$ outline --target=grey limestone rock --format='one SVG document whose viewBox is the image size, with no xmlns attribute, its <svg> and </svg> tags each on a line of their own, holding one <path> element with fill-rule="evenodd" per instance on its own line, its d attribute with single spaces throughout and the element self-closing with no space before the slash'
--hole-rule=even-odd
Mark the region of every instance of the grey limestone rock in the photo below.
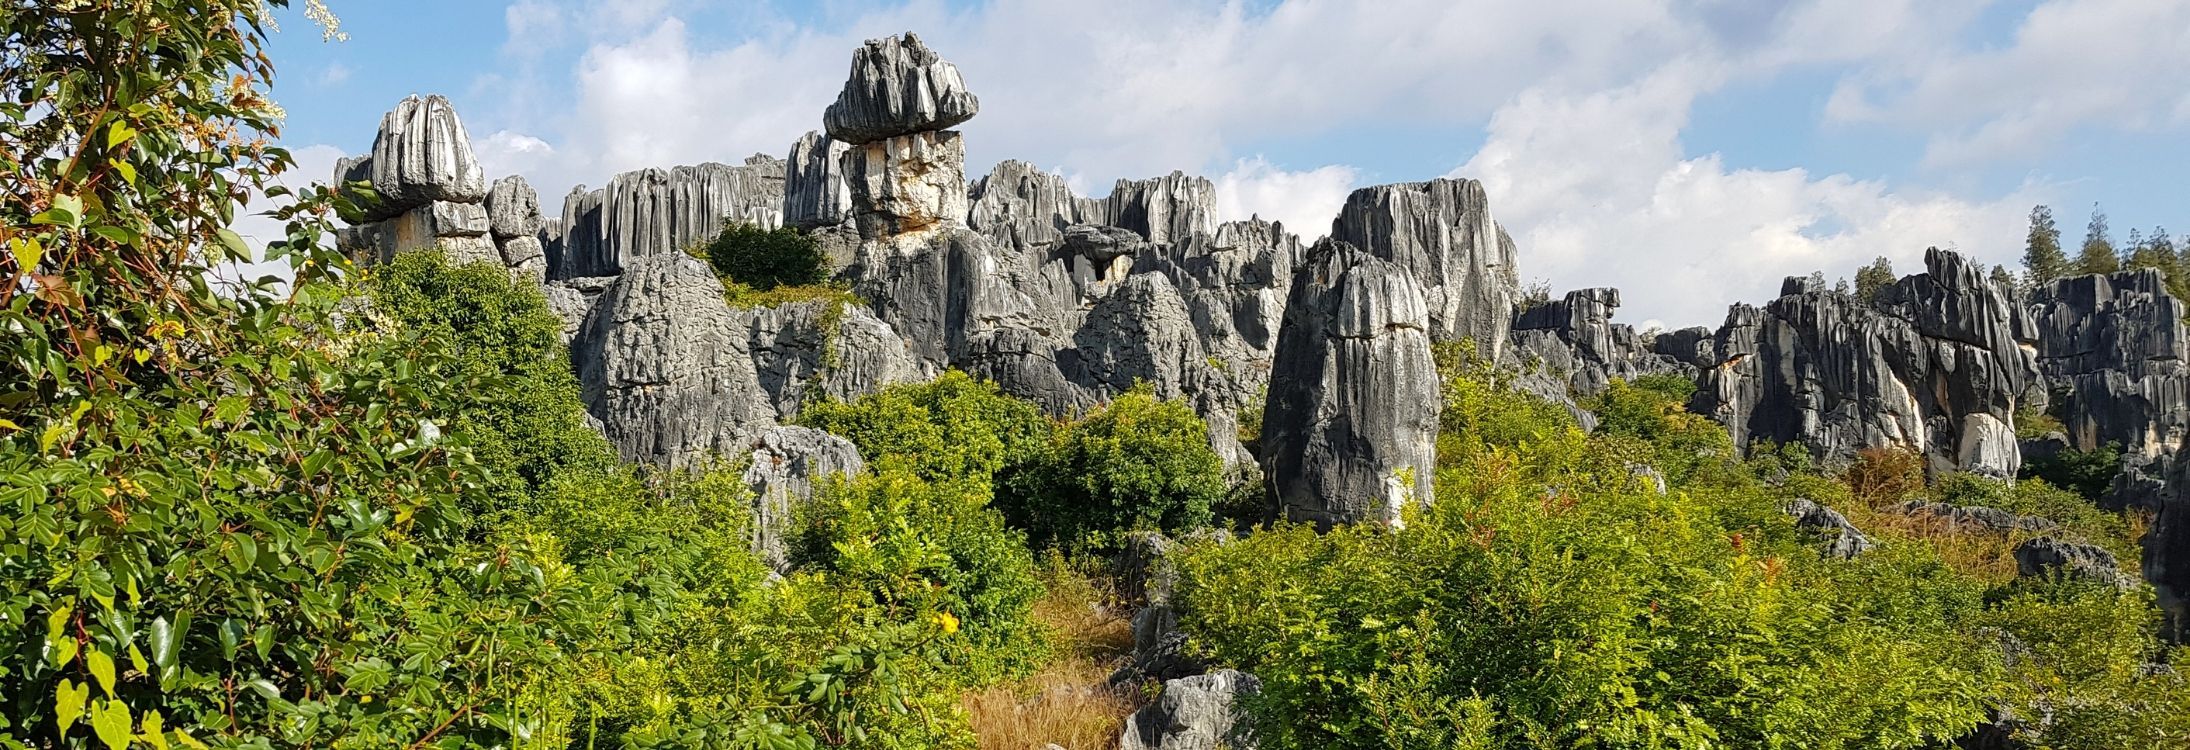
<svg viewBox="0 0 2190 750">
<path fill-rule="evenodd" d="M 842 170 L 851 188 L 853 215 L 863 239 L 896 241 L 903 237 L 924 235 L 932 230 L 963 226 L 969 210 L 969 196 L 964 176 L 964 147 L 959 134 L 953 131 L 929 131 L 891 137 L 853 146 L 842 156 Z"/>
<path fill-rule="evenodd" d="M 1164 681 L 1160 697 L 1128 718 L 1120 743 L 1120 750 L 1251 750 L 1257 746 L 1251 721 L 1239 699 L 1260 693 L 1261 681 L 1248 673 L 1227 669 L 1216 672 Z"/>
<path fill-rule="evenodd" d="M 812 301 L 736 311 L 746 319 L 750 338 L 748 347 L 761 387 L 766 393 L 778 420 L 793 420 L 800 406 L 819 394 L 844 401 L 876 392 L 887 385 L 929 379 L 936 373 L 922 366 L 897 333 L 863 307 L 846 302 Z"/>
<path fill-rule="evenodd" d="M 588 411 L 603 423 L 608 438 L 625 460 L 678 466 L 709 455 L 731 456 L 742 452 L 754 431 L 773 426 L 777 412 L 763 388 L 749 349 L 749 319 L 724 305 L 722 285 L 704 261 L 674 253 L 639 257 L 592 305 L 572 352 Z"/>
<path fill-rule="evenodd" d="M 716 236 L 726 223 L 747 223 L 770 229 L 781 225 L 784 206 L 785 164 L 771 156 L 754 155 L 738 166 L 713 163 L 667 169 L 650 168 L 616 175 L 606 188 L 590 191 L 577 187 L 564 201 L 560 241 L 547 243 L 553 279 L 615 275 L 636 258 L 677 252 Z"/>
<path fill-rule="evenodd" d="M 537 192 L 520 176 L 510 176 L 494 181 L 484 201 L 491 233 L 498 241 L 522 237 L 536 238 L 542 228 L 542 217 Z"/>
<path fill-rule="evenodd" d="M 1797 498 L 1789 503 L 1784 511 L 1794 518 L 1797 527 L 1819 535 L 1825 539 L 1820 553 L 1826 557 L 1845 560 L 1852 559 L 1873 547 L 1869 538 L 1858 530 L 1840 512 L 1803 498 Z"/>
<path fill-rule="evenodd" d="M 2067 438 L 2078 450 L 2092 450 L 2109 443 L 2119 444 L 2127 453 L 2154 457 L 2179 450 L 2190 427 L 2190 341 L 2183 324 L 2185 306 L 2166 291 L 2165 280 L 2157 270 L 2064 278 L 2039 287 L 2031 293 L 2039 361 L 2054 388 L 2063 393 L 2065 401 L 2057 410 L 2066 416 Z"/>
<path fill-rule="evenodd" d="M 1474 340 L 1481 355 L 1496 362 L 1502 357 L 1519 293 L 1514 244 L 1493 218 L 1483 185 L 1473 180 L 1440 180 L 1369 187 L 1352 192 L 1332 226 L 1331 236 L 1402 267 L 1422 286 L 1429 310 L 1432 337 L 1437 341 Z"/>
<path fill-rule="evenodd" d="M 820 430 L 794 426 L 780 426 L 759 430 L 753 438 L 750 459 L 743 477 L 754 496 L 753 550 L 779 573 L 789 573 L 784 536 L 798 505 L 808 501 L 828 476 L 851 476 L 865 470 L 865 463 L 851 441 Z"/>
<path fill-rule="evenodd" d="M 1572 392 L 1586 396 L 1602 392 L 1614 378 L 1631 381 L 1646 375 L 1670 374 L 1693 380 L 1697 374 L 1696 368 L 1681 359 L 1657 352 L 1631 326 L 1610 322 L 1620 304 L 1618 289 L 1596 288 L 1568 292 L 1564 297 L 1518 313 L 1512 327 L 1514 344 L 1525 365 L 1531 360 L 1553 374 L 1564 373 Z"/>
<path fill-rule="evenodd" d="M 999 244 L 1025 250 L 1035 250 L 1054 246 L 1063 240 L 1063 232 L 1072 225 L 1100 224 L 1104 211 L 1101 202 L 1074 195 L 1062 176 L 1042 170 L 1023 161 L 1004 161 L 975 183 L 972 189 L 972 203 L 968 219 L 969 226 Z"/>
<path fill-rule="evenodd" d="M 1905 514 L 1935 518 L 1955 527 L 1967 526 L 1989 531 L 2011 531 L 2040 532 L 2054 530 L 2059 525 L 2049 519 L 2035 516 L 2023 516 L 1993 508 L 1978 506 L 1960 506 L 1944 503 L 1910 501 L 1893 506 L 1894 510 Z"/>
<path fill-rule="evenodd" d="M 854 55 L 850 75 L 837 100 L 823 114 L 828 136 L 856 146 L 915 133 L 943 130 L 971 119 L 978 111 L 978 99 L 968 91 L 956 67 L 927 47 L 915 34 L 911 33 L 867 41 Z"/>
<path fill-rule="evenodd" d="M 851 220 L 851 194 L 842 169 L 842 158 L 850 147 L 817 131 L 810 131 L 794 144 L 786 162 L 783 220 L 786 225 L 805 230 L 838 225 Z"/>
<path fill-rule="evenodd" d="M 1398 523 L 1403 506 L 1430 502 L 1440 399 L 1437 372 L 1431 355 L 1429 315 L 1416 280 L 1403 268 L 1339 241 L 1318 243 L 1294 277 L 1278 341 L 1260 437 L 1262 467 L 1273 496 L 1286 517 L 1323 524 L 1363 522 Z"/>
<path fill-rule="evenodd" d="M 1168 175 L 1144 180 L 1119 180 L 1104 202 L 1105 223 L 1136 232 L 1151 242 L 1166 243 L 1181 241 L 1194 233 L 1213 234 L 1218 226 L 1214 186 L 1208 179 L 1175 171 Z"/>
<path fill-rule="evenodd" d="M 1805 445 L 1820 459 L 1843 462 L 1865 447 L 1907 447 L 1926 455 L 1933 472 L 1965 470 L 2010 477 L 2020 464 L 2019 448 L 2012 438 L 2012 416 L 2022 406 L 2044 400 L 2026 314 L 1960 255 L 1935 249 L 1926 253 L 1927 272 L 1905 278 L 1882 290 L 1875 305 L 1844 294 L 1817 289 L 1805 278 L 1790 279 L 1784 296 L 1764 306 L 1734 305 L 1711 347 L 1721 361 L 1705 369 L 1692 408 L 1725 423 L 1741 447 L 1760 439 Z"/>
<path fill-rule="evenodd" d="M 407 97 L 384 116 L 367 164 L 361 167 L 352 163 L 350 174 L 366 173 L 380 200 L 366 210 L 368 219 L 375 220 L 392 217 L 429 202 L 478 203 L 488 195 L 485 177 L 474 155 L 468 134 L 448 99 L 438 95 L 421 98 L 415 95 Z"/>
<path fill-rule="evenodd" d="M 2064 540 L 2051 536 L 2042 536 L 2023 541 L 2014 547 L 2013 554 L 2017 562 L 2019 576 L 2043 576 L 2055 573 L 2125 589 L 2138 585 L 2135 576 L 2122 570 L 2113 554 L 2105 549 L 2091 544 Z"/>
</svg>

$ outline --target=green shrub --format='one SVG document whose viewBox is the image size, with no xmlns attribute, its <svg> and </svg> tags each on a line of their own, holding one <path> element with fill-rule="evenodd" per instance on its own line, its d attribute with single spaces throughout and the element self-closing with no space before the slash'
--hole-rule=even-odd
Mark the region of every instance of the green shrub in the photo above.
<svg viewBox="0 0 2190 750">
<path fill-rule="evenodd" d="M 532 503 L 561 472 L 603 472 L 617 460 L 607 441 L 587 423 L 576 380 L 560 337 L 562 326 L 535 285 L 516 282 L 506 270 L 490 262 L 455 266 L 440 252 L 412 252 L 368 271 L 364 289 L 379 314 L 408 333 L 440 341 L 451 347 L 462 375 L 485 385 L 457 395 L 455 429 L 474 437 L 474 454 L 489 473 L 489 506 L 477 510 L 497 512 L 521 508 Z"/>
<path fill-rule="evenodd" d="M 2064 450 L 2053 456 L 2026 459 L 2019 470 L 2018 477 L 2042 479 L 2051 485 L 2072 491 L 2088 500 L 2096 502 L 2106 494 L 2116 476 L 2120 473 L 2121 459 L 2120 445 L 2108 444 L 2091 451 Z"/>
<path fill-rule="evenodd" d="M 950 371 L 933 382 L 893 386 L 850 402 L 824 401 L 807 405 L 799 417 L 800 424 L 838 434 L 852 441 L 870 463 L 898 462 L 925 480 L 940 482 L 970 479 L 992 488 L 999 472 L 1027 465 L 1042 455 L 1056 427 L 1034 404 L 1001 394 L 993 383 L 977 381 L 961 372 Z"/>
<path fill-rule="evenodd" d="M 1030 466 L 1013 474 L 999 498 L 999 506 L 1038 543 L 1099 544 L 1119 532 L 1138 530 L 1178 531 L 1209 525 L 1213 507 L 1224 501 L 1228 488 L 1221 459 L 1211 447 L 1206 424 L 1183 402 L 1159 400 L 1145 385 L 1127 393 L 1065 428 Z"/>
<path fill-rule="evenodd" d="M 705 244 L 693 249 L 692 254 L 707 261 L 724 280 L 764 292 L 785 286 L 817 285 L 827 279 L 831 271 L 826 258 L 815 241 L 790 227 L 763 229 L 750 223 L 726 222 L 722 231 Z"/>
</svg>

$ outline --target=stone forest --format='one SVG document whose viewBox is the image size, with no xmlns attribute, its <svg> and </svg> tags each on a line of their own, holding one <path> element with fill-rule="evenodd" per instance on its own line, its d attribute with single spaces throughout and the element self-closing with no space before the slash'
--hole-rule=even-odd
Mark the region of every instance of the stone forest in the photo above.
<svg viewBox="0 0 2190 750">
<path fill-rule="evenodd" d="M 2018 281 L 1935 247 L 1919 272 L 1853 294 L 1805 276 L 1707 326 L 1645 332 L 1617 321 L 1619 289 L 1529 295 L 1519 281 L 1527 260 L 1476 180 L 1444 179 L 1355 189 L 1326 228 L 1219 215 L 1213 182 L 1176 171 L 1081 197 L 1058 175 L 1017 160 L 972 175 L 958 127 L 980 114 L 977 82 L 912 33 L 866 41 L 833 105 L 783 154 L 632 171 L 547 201 L 522 177 L 485 174 L 451 99 L 413 95 L 386 112 L 369 151 L 280 203 L 293 277 L 221 289 L 199 279 L 232 243 L 204 202 L 286 157 L 237 150 L 215 165 L 170 128 L 259 123 L 255 100 L 197 101 L 187 85 L 107 108 L 98 80 L 255 70 L 247 41 L 200 40 L 209 51 L 84 73 L 63 63 L 122 44 L 60 10 L 10 21 L 9 36 L 74 84 L 46 86 L 11 66 L 10 172 L 46 187 L 11 193 L 0 488 L 6 643 L 0 747 L 807 748 L 2190 748 L 2190 517 L 2190 349 L 2182 304 L 2158 269 Z M 65 158 L 80 140 L 101 160 L 89 173 Z"/>
</svg>

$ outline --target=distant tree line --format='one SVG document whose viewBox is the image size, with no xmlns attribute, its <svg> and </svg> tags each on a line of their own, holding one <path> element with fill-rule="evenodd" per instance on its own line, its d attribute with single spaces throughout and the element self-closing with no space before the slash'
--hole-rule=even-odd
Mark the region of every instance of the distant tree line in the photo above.
<svg viewBox="0 0 2190 750">
<path fill-rule="evenodd" d="M 2178 297 L 2190 297 L 2190 242 L 2179 248 L 2164 226 L 2156 226 L 2148 233 L 2132 228 L 2121 245 L 2114 243 L 2106 213 L 2095 203 L 2084 239 L 2077 254 L 2071 259 L 2061 243 L 2062 236 L 2049 206 L 2037 205 L 2031 210 L 2023 264 L 2022 283 L 2033 286 L 2069 276 L 2149 269 L 2157 270 L 2163 275 L 2170 291 Z"/>
</svg>

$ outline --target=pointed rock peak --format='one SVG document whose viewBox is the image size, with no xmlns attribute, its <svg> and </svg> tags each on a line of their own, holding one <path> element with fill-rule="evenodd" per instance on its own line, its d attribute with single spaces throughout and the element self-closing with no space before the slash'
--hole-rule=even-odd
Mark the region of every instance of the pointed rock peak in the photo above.
<svg viewBox="0 0 2190 750">
<path fill-rule="evenodd" d="M 957 69 L 930 49 L 911 32 L 902 35 L 868 41 L 854 55 L 850 76 L 836 102 L 825 110 L 824 124 L 833 139 L 857 145 L 920 132 L 942 130 L 970 120 L 978 111 L 978 99 L 966 89 Z"/>
</svg>

